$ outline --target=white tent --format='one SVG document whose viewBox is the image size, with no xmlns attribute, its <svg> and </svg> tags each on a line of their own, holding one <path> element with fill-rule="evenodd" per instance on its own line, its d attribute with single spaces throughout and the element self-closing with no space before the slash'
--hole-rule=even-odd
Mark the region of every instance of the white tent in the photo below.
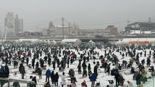
<svg viewBox="0 0 155 87">
<path fill-rule="evenodd" d="M 118 41 L 118 42 L 115 43 L 117 44 L 155 44 L 155 38 L 122 38 L 124 39 Z"/>
<path fill-rule="evenodd" d="M 63 44 L 72 43 L 70 44 L 78 45 L 82 42 L 81 41 L 80 39 L 64 39 L 60 42 Z"/>
<path fill-rule="evenodd" d="M 40 40 L 37 39 L 19 39 L 15 41 L 19 42 L 17 41 L 21 42 L 25 41 L 36 42 Z"/>
</svg>

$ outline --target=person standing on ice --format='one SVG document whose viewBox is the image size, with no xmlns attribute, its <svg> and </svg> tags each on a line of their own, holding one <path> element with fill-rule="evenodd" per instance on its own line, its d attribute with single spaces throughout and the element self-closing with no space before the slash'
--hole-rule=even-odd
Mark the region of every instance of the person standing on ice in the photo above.
<svg viewBox="0 0 155 87">
<path fill-rule="evenodd" d="M 79 60 L 79 63 L 77 67 L 78 69 L 78 74 L 81 74 L 81 60 Z"/>
<path fill-rule="evenodd" d="M 71 78 L 71 84 L 69 85 L 66 86 L 68 87 L 76 87 L 76 82 L 77 82 L 75 77 Z"/>
<path fill-rule="evenodd" d="M 86 61 L 85 59 L 82 65 L 83 69 L 83 76 L 82 74 L 83 78 L 85 76 L 87 76 L 87 70 L 86 72 L 87 64 L 86 66 Z"/>
<path fill-rule="evenodd" d="M 51 76 L 51 81 L 53 85 L 54 83 L 54 71 L 52 71 L 51 74 L 50 78 Z"/>
<path fill-rule="evenodd" d="M 90 78 L 91 73 L 92 74 L 90 62 L 88 65 L 88 75 Z"/>
<path fill-rule="evenodd" d="M 65 74 L 63 71 L 61 78 L 61 87 L 65 87 L 63 86 L 66 85 Z"/>
<path fill-rule="evenodd" d="M 150 66 L 151 64 L 150 55 L 147 59 L 147 66 Z"/>
<path fill-rule="evenodd" d="M 35 75 L 32 79 L 32 81 L 35 83 L 31 85 L 33 85 L 33 87 L 36 87 L 37 82 L 36 77 Z"/>
<path fill-rule="evenodd" d="M 53 68 L 55 71 L 55 65 L 56 67 L 55 63 L 55 59 L 53 62 Z"/>
<path fill-rule="evenodd" d="M 25 73 L 25 68 L 22 63 L 21 63 L 19 67 L 19 71 L 21 74 L 23 80 L 24 78 L 24 76 L 26 72 Z"/>
<path fill-rule="evenodd" d="M 28 58 L 27 56 L 26 61 L 27 67 L 29 63 L 29 56 Z"/>
<path fill-rule="evenodd" d="M 35 62 L 35 58 L 33 58 L 32 61 L 32 67 L 34 70 Z"/>
<path fill-rule="evenodd" d="M 39 79 L 42 79 L 42 70 L 39 66 L 38 71 Z"/>
<path fill-rule="evenodd" d="M 58 87 L 58 82 L 59 76 L 57 71 L 56 73 L 53 77 L 53 81 L 56 87 L 57 85 Z"/>
<path fill-rule="evenodd" d="M 48 60 L 48 64 L 50 67 L 51 63 L 51 58 L 49 56 Z"/>
<path fill-rule="evenodd" d="M 44 87 L 51 87 L 50 83 L 48 82 L 46 83 L 45 83 Z"/>
<path fill-rule="evenodd" d="M 95 82 L 97 78 L 97 76 L 94 72 L 89 78 L 91 82 L 91 87 L 95 87 Z"/>
<path fill-rule="evenodd" d="M 46 72 L 46 82 L 49 82 L 49 79 L 51 75 L 51 70 L 49 68 Z"/>
<path fill-rule="evenodd" d="M 94 67 L 94 75 L 95 73 L 97 77 L 98 75 L 98 71 L 97 73 L 98 67 L 97 63 Z"/>
<path fill-rule="evenodd" d="M 13 87 L 20 87 L 20 86 L 19 82 L 13 82 Z"/>
<path fill-rule="evenodd" d="M 86 81 L 85 80 L 81 83 L 81 87 L 87 87 Z"/>
<path fill-rule="evenodd" d="M 142 76 L 140 72 L 139 71 L 136 77 L 136 83 L 138 87 L 139 85 L 140 87 L 141 81 Z"/>
</svg>

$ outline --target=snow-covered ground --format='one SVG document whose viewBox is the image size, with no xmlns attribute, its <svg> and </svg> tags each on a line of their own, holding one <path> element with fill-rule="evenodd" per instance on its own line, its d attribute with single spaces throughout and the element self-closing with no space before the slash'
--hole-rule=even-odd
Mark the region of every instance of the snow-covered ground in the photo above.
<svg viewBox="0 0 155 87">
<path fill-rule="evenodd" d="M 85 80 L 88 86 L 89 87 L 90 87 L 91 83 L 87 75 L 87 77 L 82 77 L 82 74 L 78 74 L 78 70 L 77 67 L 78 63 L 78 59 L 72 64 L 71 64 L 69 68 L 65 67 L 67 68 L 64 70 L 67 84 L 70 83 L 69 77 L 68 73 L 69 69 L 73 69 L 75 70 L 75 74 L 77 81 L 77 87 L 81 87 L 81 83 Z M 26 69 L 26 73 L 24 81 L 25 80 L 30 81 L 30 76 L 37 76 L 37 87 L 43 87 L 43 86 L 45 83 L 45 77 L 46 79 L 45 74 L 46 70 L 49 69 L 53 70 L 52 64 L 51 66 L 48 66 L 46 63 L 47 67 L 44 71 L 43 69 L 43 72 L 42 79 L 39 79 L 39 76 L 35 74 L 34 74 L 31 72 L 35 70 L 31 68 L 29 68 L 25 65 L 24 65 Z M 104 73 L 104 69 L 100 68 L 98 70 L 99 74 L 96 82 L 100 82 L 101 86 L 101 87 L 105 87 L 109 84 L 108 80 L 113 80 L 115 81 L 113 76 L 109 75 L 106 73 Z M 127 84 L 127 81 L 131 81 L 134 85 L 136 87 L 136 84 L 134 80 L 133 79 L 133 74 L 129 74 L 130 70 L 131 69 L 123 69 L 120 71 L 123 76 L 125 79 L 125 84 Z M 10 70 L 10 74 L 9 78 L 17 79 L 19 80 L 23 80 L 21 79 L 21 75 L 18 71 L 18 68 L 16 69 L 13 68 L 13 66 L 9 66 Z M 99 53 L 99 55 L 95 55 L 97 59 L 95 60 L 93 60 L 93 59 L 88 62 L 87 61 L 87 66 L 89 62 L 91 64 L 91 68 L 93 72 L 93 67 L 96 65 L 92 63 L 95 61 L 99 61 L 100 63 L 100 60 L 98 59 L 100 55 L 104 55 L 104 50 L 108 50 L 106 49 L 97 49 L 96 47 L 95 51 Z M 119 52 L 114 51 L 113 53 L 118 57 L 120 61 L 119 60 L 120 64 L 123 60 L 129 61 L 130 57 L 128 56 L 124 58 L 123 59 Z M 149 81 L 144 84 L 144 87 L 154 87 L 155 80 L 152 78 L 148 80 Z M 61 77 L 62 73 L 57 67 L 55 71 L 56 72 L 58 72 Z M 80 56 L 76 50 L 72 49 L 70 49 L 76 53 L 78 58 L 79 58 Z M 20 83 L 21 87 L 26 87 L 26 84 L 22 83 Z M 143 59 L 147 60 L 145 59 L 147 58 L 143 56 L 141 57 L 140 58 L 140 62 Z M 46 55 L 43 52 L 43 55 L 39 57 L 42 58 Z M 59 80 L 59 87 L 60 87 L 61 79 L 60 77 Z M 151 49 L 147 49 L 147 55 L 149 54 L 149 50 Z M 137 53 L 140 52 L 142 52 L 142 50 L 138 50 L 140 51 L 137 51 Z M 150 73 L 149 72 L 147 74 L 149 78 L 150 74 Z M 150 64 L 155 66 L 155 63 L 154 65 L 152 61 L 152 64 Z M 6 83 L 4 87 L 7 87 L 7 85 Z M 115 67 L 111 65 L 111 70 L 112 68 L 113 67 Z M 1 65 L 3 63 L 1 62 L 0 62 Z M 82 52 L 83 51 L 79 52 L 82 53 Z M 17 73 L 17 75 L 14 74 Z M 12 81 L 11 84 L 12 86 Z M 146 70 L 148 71 L 148 69 Z M 52 87 L 54 87 L 53 85 Z M 151 57 L 152 59 L 152 56 Z M 60 58 L 61 60 L 61 57 Z"/>
</svg>

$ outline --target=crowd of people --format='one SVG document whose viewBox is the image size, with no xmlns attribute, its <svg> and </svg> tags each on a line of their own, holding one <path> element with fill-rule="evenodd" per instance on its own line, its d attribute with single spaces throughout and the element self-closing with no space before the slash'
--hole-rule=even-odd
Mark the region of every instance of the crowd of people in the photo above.
<svg viewBox="0 0 155 87">
<path fill-rule="evenodd" d="M 120 46 L 112 45 L 108 46 L 102 45 L 100 48 L 95 46 L 87 48 L 82 47 L 78 46 L 74 47 L 67 47 L 60 45 L 52 45 L 44 43 L 38 43 L 24 42 L 18 43 L 12 42 L 8 43 L 8 42 L 3 45 L 4 49 L 1 50 L 0 55 L 1 66 L 0 71 L 0 77 L 5 78 L 9 78 L 12 73 L 15 75 L 19 74 L 21 75 L 21 79 L 26 80 L 28 75 L 32 83 L 27 83 L 32 87 L 39 87 L 39 83 L 43 83 L 44 87 L 136 87 L 134 86 L 140 87 L 144 87 L 145 82 L 150 78 L 152 78 L 155 74 L 154 68 L 155 52 L 154 47 L 149 45 L 147 46 L 133 46 L 135 45 L 127 46 Z M 20 87 L 20 82 L 14 82 L 13 87 Z M 9 72 L 12 70 L 11 66 L 13 66 L 13 69 L 18 69 L 18 72 Z M 127 78 L 129 75 L 132 79 Z M 107 77 L 107 80 L 102 80 Z M 37 82 L 38 78 L 41 81 Z M 105 82 L 107 84 L 101 84 Z M 149 72 L 151 74 L 148 76 Z"/>
</svg>

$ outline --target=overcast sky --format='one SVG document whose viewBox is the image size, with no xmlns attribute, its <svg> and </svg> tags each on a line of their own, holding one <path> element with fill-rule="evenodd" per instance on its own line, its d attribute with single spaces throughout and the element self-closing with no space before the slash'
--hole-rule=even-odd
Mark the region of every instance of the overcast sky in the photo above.
<svg viewBox="0 0 155 87">
<path fill-rule="evenodd" d="M 4 19 L 8 11 L 9 12 L 14 12 L 14 13 L 19 15 L 19 17 L 23 18 L 24 22 L 24 29 L 27 30 L 34 30 L 38 28 L 40 29 L 45 28 L 49 27 L 48 26 L 49 21 L 54 21 L 52 22 L 56 25 L 60 25 L 61 23 L 61 17 L 65 18 L 66 25 L 69 22 L 74 22 L 80 25 L 80 27 L 85 28 L 105 28 L 107 24 L 108 25 L 112 25 L 111 24 L 115 25 L 121 29 L 126 25 L 128 20 L 131 22 L 138 21 L 148 21 L 148 17 L 151 17 L 153 22 L 155 19 L 155 0 L 0 0 L 0 28 L 2 29 L 4 25 Z"/>
</svg>

